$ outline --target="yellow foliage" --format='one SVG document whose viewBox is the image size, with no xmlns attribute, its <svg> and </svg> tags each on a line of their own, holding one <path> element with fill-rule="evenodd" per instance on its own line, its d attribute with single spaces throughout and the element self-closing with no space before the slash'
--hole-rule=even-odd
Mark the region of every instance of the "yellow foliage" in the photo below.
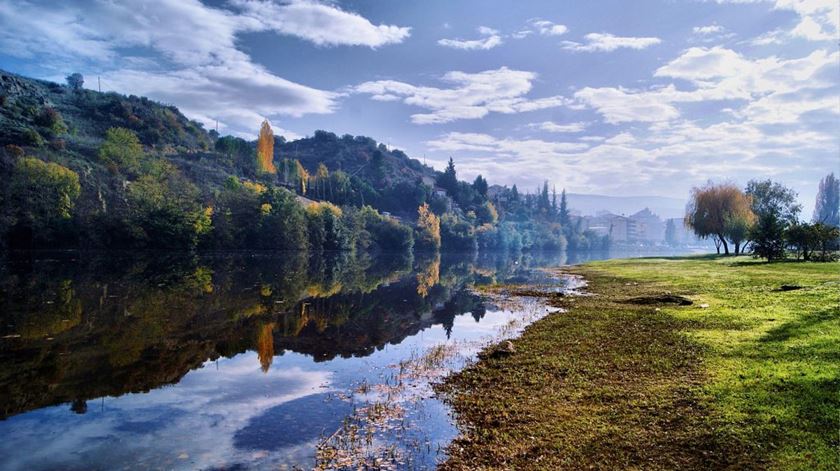
<svg viewBox="0 0 840 471">
<path fill-rule="evenodd" d="M 440 218 L 431 211 L 428 204 L 425 203 L 418 208 L 418 220 L 417 224 L 420 231 L 420 238 L 422 243 L 432 248 L 439 249 L 441 244 L 440 227 Z"/>
<path fill-rule="evenodd" d="M 307 171 L 298 160 L 295 160 L 295 165 L 297 177 L 298 177 L 300 186 L 301 194 L 305 196 L 307 189 L 307 183 L 309 178 L 309 174 Z"/>
<path fill-rule="evenodd" d="M 341 217 L 343 213 L 342 212 L 341 208 L 329 202 L 322 201 L 311 204 L 306 207 L 306 211 L 311 215 L 319 215 L 328 212 L 332 213 L 335 217 Z"/>
<path fill-rule="evenodd" d="M 248 180 L 242 182 L 243 187 L 251 191 L 256 194 L 261 195 L 266 191 L 266 186 L 262 184 L 256 182 L 246 181 Z"/>
<path fill-rule="evenodd" d="M 272 207 L 272 205 L 268 203 L 265 203 L 261 204 L 260 209 L 262 215 L 265 216 L 271 213 Z"/>
<path fill-rule="evenodd" d="M 273 331 L 275 326 L 275 322 L 260 325 L 257 341 L 257 351 L 262 371 L 267 373 L 272 363 L 275 351 L 274 350 L 274 344 Z"/>
<path fill-rule="evenodd" d="M 440 265 L 441 261 L 440 254 L 437 252 L 435 259 L 421 272 L 417 273 L 417 279 L 418 283 L 417 292 L 420 296 L 425 298 L 428 294 L 430 289 L 438 283 L 440 279 Z"/>
<path fill-rule="evenodd" d="M 267 120 L 264 120 L 261 127 L 257 144 L 257 163 L 258 171 L 266 173 L 274 174 L 277 172 L 273 162 L 274 154 L 274 136 L 270 125 Z"/>
</svg>

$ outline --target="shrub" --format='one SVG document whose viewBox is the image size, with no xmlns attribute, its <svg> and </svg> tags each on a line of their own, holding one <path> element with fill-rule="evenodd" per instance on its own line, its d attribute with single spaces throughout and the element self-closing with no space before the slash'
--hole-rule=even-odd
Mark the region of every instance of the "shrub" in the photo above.
<svg viewBox="0 0 840 471">
<path fill-rule="evenodd" d="M 14 159 L 18 159 L 24 157 L 24 150 L 20 146 L 12 144 L 8 144 L 3 148 L 6 154 Z"/>
<path fill-rule="evenodd" d="M 31 128 L 25 128 L 22 134 L 23 144 L 35 147 L 41 147 L 44 143 L 42 136 L 35 130 Z"/>
<path fill-rule="evenodd" d="M 49 130 L 51 134 L 56 135 L 67 133 L 67 127 L 58 111 L 51 107 L 44 107 L 35 119 L 35 123 L 40 126 Z"/>
<path fill-rule="evenodd" d="M 102 144 L 99 150 L 99 157 L 102 162 L 107 165 L 112 165 L 119 169 L 129 170 L 134 173 L 139 167 L 140 160 L 143 155 L 143 149 L 135 133 L 129 129 L 121 128 L 111 128 L 107 130 L 105 140 Z"/>
</svg>

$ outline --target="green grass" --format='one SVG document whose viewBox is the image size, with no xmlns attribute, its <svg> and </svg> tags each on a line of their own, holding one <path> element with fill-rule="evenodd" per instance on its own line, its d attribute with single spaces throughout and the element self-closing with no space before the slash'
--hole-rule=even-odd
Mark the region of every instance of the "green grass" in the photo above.
<svg viewBox="0 0 840 471">
<path fill-rule="evenodd" d="M 452 445 L 448 468 L 509 468 L 526 469 L 629 468 L 659 469 L 714 468 L 840 469 L 840 264 L 792 263 L 762 263 L 749 258 L 693 257 L 687 258 L 597 261 L 571 270 L 586 277 L 595 296 L 576 298 L 550 297 L 547 302 L 569 308 L 569 312 L 552 315 L 532 325 L 515 342 L 517 353 L 507 357 L 485 360 L 451 378 L 445 387 L 460 419 L 464 436 Z M 690 306 L 629 304 L 629 298 L 668 293 L 685 296 L 695 303 Z M 798 290 L 778 291 L 782 284 L 803 286 Z"/>
</svg>

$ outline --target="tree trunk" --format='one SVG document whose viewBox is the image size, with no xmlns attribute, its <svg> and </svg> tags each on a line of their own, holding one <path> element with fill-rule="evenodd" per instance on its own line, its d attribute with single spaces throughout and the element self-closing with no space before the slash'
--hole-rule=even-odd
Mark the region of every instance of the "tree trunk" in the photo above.
<svg viewBox="0 0 840 471">
<path fill-rule="evenodd" d="M 728 245 L 725 239 L 722 235 L 719 234 L 718 236 L 724 248 L 724 255 L 728 255 L 730 254 Z"/>
<path fill-rule="evenodd" d="M 735 255 L 739 255 L 740 253 L 740 241 L 736 241 L 738 242 L 735 242 Z"/>
</svg>

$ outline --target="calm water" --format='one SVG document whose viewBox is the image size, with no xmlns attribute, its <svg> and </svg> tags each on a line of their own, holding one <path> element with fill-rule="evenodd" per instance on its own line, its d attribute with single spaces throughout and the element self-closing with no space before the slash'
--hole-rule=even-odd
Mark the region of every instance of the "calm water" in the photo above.
<svg viewBox="0 0 840 471">
<path fill-rule="evenodd" d="M 564 254 L 513 256 L 380 257 L 357 260 L 342 255 L 309 260 L 296 254 L 134 258 L 118 254 L 99 256 L 75 254 L 10 261 L 0 267 L 0 414 L 0 468 L 8 470 L 73 469 L 239 469 L 335 467 L 365 465 L 400 468 L 430 468 L 443 457 L 444 447 L 457 433 L 445 405 L 435 398 L 429 384 L 470 361 L 482 344 L 511 335 L 548 311 L 529 299 L 503 305 L 477 295 L 471 288 L 482 283 L 534 281 L 562 285 L 563 280 L 546 280 L 535 268 L 579 261 Z"/>
</svg>

